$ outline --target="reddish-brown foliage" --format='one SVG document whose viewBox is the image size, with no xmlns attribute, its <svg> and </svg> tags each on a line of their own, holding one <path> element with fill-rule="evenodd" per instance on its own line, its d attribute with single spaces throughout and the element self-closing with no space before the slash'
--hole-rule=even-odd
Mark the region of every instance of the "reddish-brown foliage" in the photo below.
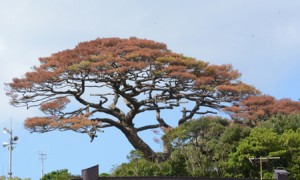
<svg viewBox="0 0 300 180">
<path fill-rule="evenodd" d="M 45 113 L 51 114 L 55 114 L 55 112 L 57 112 L 62 111 L 65 107 L 70 101 L 68 98 L 64 97 L 60 97 L 56 99 L 55 100 L 44 103 L 40 105 L 40 110 L 44 112 Z"/>
<path fill-rule="evenodd" d="M 49 128 L 50 124 L 54 122 L 54 121 L 53 117 L 34 117 L 30 118 L 27 118 L 25 121 L 25 127 L 29 129 L 33 129 L 35 131 L 45 132 L 49 130 Z"/>
<path fill-rule="evenodd" d="M 78 116 L 73 116 L 66 119 L 56 119 L 59 118 L 54 116 L 46 117 L 39 117 L 27 118 L 24 123 L 25 127 L 31 130 L 42 132 L 45 132 L 54 130 L 58 128 L 58 126 L 60 130 L 71 130 L 79 132 L 86 132 L 91 128 L 95 127 L 100 124 L 99 123 L 99 122 L 89 120 L 86 116 L 82 115 Z"/>
<path fill-rule="evenodd" d="M 184 123 L 198 114 L 210 113 L 214 110 L 218 110 L 231 103 L 235 103 L 250 95 L 259 93 L 256 89 L 239 81 L 240 73 L 230 65 L 210 65 L 209 63 L 175 53 L 167 49 L 165 44 L 137 38 L 122 39 L 116 38 L 106 38 L 80 43 L 73 49 L 66 50 L 53 54 L 49 57 L 40 58 L 40 65 L 31 72 L 26 73 L 23 78 L 15 78 L 12 83 L 8 83 L 9 89 L 8 95 L 12 98 L 12 104 L 19 106 L 24 105 L 28 108 L 37 106 L 50 117 L 38 118 L 30 118 L 25 121 L 25 126 L 30 130 L 36 132 L 44 132 L 56 129 L 63 130 L 71 130 L 88 134 L 93 139 L 97 130 L 108 127 L 115 127 L 121 130 L 133 146 L 143 152 L 146 158 L 153 160 L 164 159 L 168 156 L 159 156 L 137 135 L 140 131 L 158 128 L 166 130 L 172 128 L 165 119 L 161 117 L 160 111 L 173 109 L 179 107 L 183 108 L 177 120 L 179 125 Z M 134 120 L 136 116 L 147 111 L 156 113 L 156 123 L 144 125 L 140 127 L 135 127 Z M 66 107 L 70 101 L 77 103 L 72 106 Z M 190 102 L 186 108 L 182 102 Z M 201 107 L 211 108 L 203 111 Z M 127 108 L 122 106 L 122 99 Z"/>
<path fill-rule="evenodd" d="M 300 113 L 300 102 L 294 101 L 290 99 L 286 99 L 276 100 L 274 97 L 266 95 L 263 95 L 259 96 L 251 96 L 243 100 L 239 103 L 234 106 L 230 107 L 226 107 L 225 110 L 226 111 L 231 114 L 232 118 L 236 120 L 243 121 L 245 121 L 251 125 L 257 125 L 258 122 L 263 121 L 269 118 L 274 115 L 278 114 L 287 115 Z"/>
</svg>

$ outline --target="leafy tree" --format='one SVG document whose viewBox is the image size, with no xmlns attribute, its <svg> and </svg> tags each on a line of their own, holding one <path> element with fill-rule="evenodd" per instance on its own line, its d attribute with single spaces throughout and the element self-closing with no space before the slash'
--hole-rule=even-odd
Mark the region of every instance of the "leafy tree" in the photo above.
<svg viewBox="0 0 300 180">
<path fill-rule="evenodd" d="M 227 163 L 228 167 L 226 176 L 231 176 L 249 178 L 259 178 L 259 160 L 253 161 L 251 164 L 248 158 L 253 157 L 280 157 L 280 160 L 272 160 L 268 162 L 263 164 L 263 172 L 264 178 L 271 178 L 275 167 L 284 167 L 290 172 L 289 179 L 299 179 L 300 175 L 299 171 L 300 163 L 299 154 L 300 156 L 300 128 L 295 131 L 291 129 L 286 131 L 282 134 L 278 134 L 274 129 L 268 128 L 262 128 L 258 127 L 253 129 L 248 137 L 247 137 L 240 142 L 235 152 L 231 153 Z"/>
<path fill-rule="evenodd" d="M 222 177 L 226 174 L 226 164 L 229 154 L 233 151 L 235 151 L 239 141 L 243 138 L 249 135 L 249 128 L 245 128 L 237 124 L 231 124 L 228 120 L 218 117 L 204 117 L 190 121 L 168 132 L 163 138 L 168 138 L 171 143 L 172 141 L 172 153 L 169 159 L 162 163 L 157 163 L 149 162 L 142 158 L 141 154 L 137 151 L 133 151 L 128 157 L 129 163 L 124 163 L 116 168 L 113 172 L 113 176 L 191 176 Z"/>
<path fill-rule="evenodd" d="M 185 163 L 189 172 L 191 176 L 197 176 L 220 177 L 224 176 L 226 168 L 226 163 L 229 153 L 236 150 L 235 149 L 237 145 L 240 140 L 248 135 L 249 128 L 244 128 L 239 125 L 229 123 L 229 120 L 218 117 L 202 117 L 202 118 L 195 120 L 189 122 L 175 129 L 165 136 L 170 136 L 175 147 L 185 159 Z"/>
<path fill-rule="evenodd" d="M 130 152 L 130 153 L 127 157 L 127 159 L 130 161 L 127 163 L 123 163 L 120 165 L 114 168 L 113 173 L 112 171 L 112 176 L 156 176 L 161 174 L 162 173 L 159 167 L 162 163 L 158 166 L 158 164 L 157 163 L 148 161 L 143 158 L 142 159 L 142 154 L 138 151 L 134 150 Z"/>
<path fill-rule="evenodd" d="M 118 166 L 113 172 L 112 176 L 191 176 L 222 177 L 258 178 L 260 169 L 258 159 L 251 163 L 248 158 L 253 157 L 279 156 L 280 160 L 271 160 L 267 163 L 263 163 L 263 174 L 264 178 L 272 178 L 275 167 L 285 167 L 289 173 L 289 179 L 300 179 L 299 169 L 300 165 L 300 128 L 296 128 L 291 124 L 298 121 L 298 115 L 293 115 L 285 116 L 284 115 L 272 117 L 259 127 L 251 128 L 238 124 L 231 123 L 227 120 L 219 117 L 203 117 L 199 119 L 190 121 L 174 129 L 166 134 L 163 138 L 168 138 L 172 143 L 173 152 L 168 160 L 162 163 L 155 163 L 146 161 L 138 151 L 132 151 L 128 158 L 129 162 Z M 274 123 L 269 128 L 267 125 Z M 278 130 L 279 125 L 283 127 Z M 277 117 L 280 117 L 278 122 Z"/>
<path fill-rule="evenodd" d="M 239 144 L 236 151 L 230 154 L 230 157 L 228 161 L 228 165 L 227 176 L 241 177 L 252 178 L 259 178 L 259 166 L 258 161 L 250 163 L 249 158 L 262 157 L 273 156 L 271 155 L 277 154 L 277 155 L 281 152 L 282 148 L 279 142 L 280 140 L 278 134 L 271 129 L 263 128 L 254 128 L 251 132 L 249 136 L 242 140 Z M 273 165 L 268 167 L 274 167 Z M 272 163 L 274 162 L 269 162 Z"/>
<path fill-rule="evenodd" d="M 114 169 L 111 176 L 190 176 L 190 174 L 187 169 L 185 161 L 185 157 L 184 157 L 177 151 L 172 152 L 172 154 L 169 159 L 164 162 L 158 163 L 149 161 L 142 157 L 141 155 L 142 154 L 137 151 L 131 151 L 130 155 L 128 157 L 129 162 L 127 163 L 123 163 L 120 165 L 114 168 Z"/>
<path fill-rule="evenodd" d="M 109 177 L 111 175 L 107 173 L 102 173 L 98 175 L 100 176 L 98 177 Z"/>
<path fill-rule="evenodd" d="M 53 171 L 44 175 L 41 180 L 68 180 L 72 178 L 71 172 L 70 174 L 67 169 L 61 169 L 63 170 L 59 170 Z"/>
<path fill-rule="evenodd" d="M 256 126 L 259 122 L 264 121 L 275 115 L 281 114 L 282 115 L 299 114 L 300 112 L 300 102 L 296 101 L 292 101 L 291 99 L 282 99 L 278 100 L 271 96 L 265 95 L 261 95 L 257 96 L 250 96 L 231 107 L 228 107 L 224 108 L 231 116 L 235 121 L 243 121 L 246 123 L 251 126 Z"/>
<path fill-rule="evenodd" d="M 139 136 L 138 132 L 159 128 L 166 132 L 172 129 L 167 117 L 163 117 L 162 111 L 176 109 L 173 113 L 178 112 L 177 124 L 181 125 L 198 114 L 216 113 L 213 109 L 218 110 L 231 103 L 236 103 L 249 95 L 259 93 L 253 87 L 239 81 L 240 73 L 233 69 L 231 65 L 210 65 L 205 62 L 174 53 L 167 49 L 165 44 L 152 41 L 133 38 L 128 39 L 108 38 L 79 43 L 74 49 L 61 51 L 49 57 L 40 58 L 40 65 L 31 72 L 26 73 L 23 78 L 15 78 L 12 83 L 8 83 L 8 94 L 11 98 L 11 103 L 16 106 L 25 106 L 29 108 L 37 106 L 44 112 L 46 116 L 29 118 L 25 121 L 25 127 L 33 132 L 46 132 L 54 130 L 71 130 L 76 132 L 89 134 L 92 141 L 103 128 L 114 127 L 118 129 L 123 133 L 134 148 L 142 152 L 145 158 L 152 161 L 164 161 L 171 155 L 168 141 L 164 141 L 164 153 L 157 153 Z M 134 121 L 136 117 L 146 112 L 152 112 L 156 118 L 152 120 L 147 119 L 142 126 L 136 126 Z M 72 106 L 65 107 L 71 102 Z M 177 108 L 183 108 L 181 112 Z"/>
<path fill-rule="evenodd" d="M 22 178 L 24 179 L 17 177 L 8 178 L 5 176 L 0 176 L 0 180 L 32 180 L 29 178 Z"/>
<path fill-rule="evenodd" d="M 291 130 L 296 131 L 299 127 L 300 129 L 300 114 L 284 115 L 279 114 L 281 115 L 276 115 L 263 122 L 262 122 L 258 125 L 261 127 L 271 128 L 274 129 L 277 133 L 282 134 L 283 134 L 285 130 Z"/>
<path fill-rule="evenodd" d="M 219 139 L 219 140 L 216 145 L 215 152 L 215 159 L 217 160 L 216 165 L 218 169 L 218 175 L 223 178 L 226 174 L 228 169 L 227 164 L 228 159 L 230 154 L 236 151 L 240 141 L 249 136 L 251 130 L 249 127 L 245 127 L 241 125 L 237 124 L 230 124 L 225 130 L 224 132 Z"/>
<path fill-rule="evenodd" d="M 296 179 L 294 180 L 300 179 L 300 171 L 299 173 L 300 165 L 300 128 L 299 128 L 295 131 L 291 129 L 284 132 L 281 137 L 281 141 L 283 145 L 284 151 L 283 149 L 284 155 L 285 156 L 282 155 L 286 164 L 286 168 L 289 173 L 289 179 Z"/>
</svg>

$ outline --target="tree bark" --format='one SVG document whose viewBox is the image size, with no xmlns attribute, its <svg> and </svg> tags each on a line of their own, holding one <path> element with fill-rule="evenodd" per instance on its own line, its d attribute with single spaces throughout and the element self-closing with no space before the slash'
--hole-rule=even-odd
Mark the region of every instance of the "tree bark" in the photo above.
<svg viewBox="0 0 300 180">
<path fill-rule="evenodd" d="M 135 149 L 140 151 L 141 152 L 142 152 L 144 158 L 150 161 L 159 163 L 162 162 L 166 161 L 170 155 L 170 148 L 167 148 L 164 144 L 164 152 L 162 153 L 157 153 L 152 150 L 149 145 L 144 142 L 138 135 L 135 129 L 129 128 L 122 128 L 121 130 L 124 134 L 128 140 L 133 146 Z"/>
</svg>

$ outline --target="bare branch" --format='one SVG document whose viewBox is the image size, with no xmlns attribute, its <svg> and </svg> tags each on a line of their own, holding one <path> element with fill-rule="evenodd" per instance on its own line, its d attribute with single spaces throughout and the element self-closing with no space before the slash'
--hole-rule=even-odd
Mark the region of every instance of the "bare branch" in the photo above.
<svg viewBox="0 0 300 180">
<path fill-rule="evenodd" d="M 157 125 L 150 125 L 144 126 L 137 128 L 136 129 L 137 132 L 143 131 L 151 129 L 155 129 L 161 127 L 161 125 L 159 124 L 155 124 Z"/>
</svg>

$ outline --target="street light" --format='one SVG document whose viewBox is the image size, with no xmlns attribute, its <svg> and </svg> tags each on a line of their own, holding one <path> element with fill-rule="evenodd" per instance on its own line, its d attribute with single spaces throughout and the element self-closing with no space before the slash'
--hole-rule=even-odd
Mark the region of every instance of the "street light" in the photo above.
<svg viewBox="0 0 300 180">
<path fill-rule="evenodd" d="M 9 166 L 8 177 L 11 178 L 12 178 L 12 152 L 14 148 L 14 145 L 17 144 L 18 138 L 19 140 L 18 136 L 14 136 L 13 138 L 13 134 L 12 130 L 10 130 L 6 128 L 4 128 L 3 131 L 4 134 L 8 133 L 10 136 L 9 142 L 3 142 L 3 148 L 8 147 L 9 153 Z"/>
<path fill-rule="evenodd" d="M 3 131 L 4 135 L 5 134 L 10 131 L 6 128 L 4 128 Z"/>
</svg>

